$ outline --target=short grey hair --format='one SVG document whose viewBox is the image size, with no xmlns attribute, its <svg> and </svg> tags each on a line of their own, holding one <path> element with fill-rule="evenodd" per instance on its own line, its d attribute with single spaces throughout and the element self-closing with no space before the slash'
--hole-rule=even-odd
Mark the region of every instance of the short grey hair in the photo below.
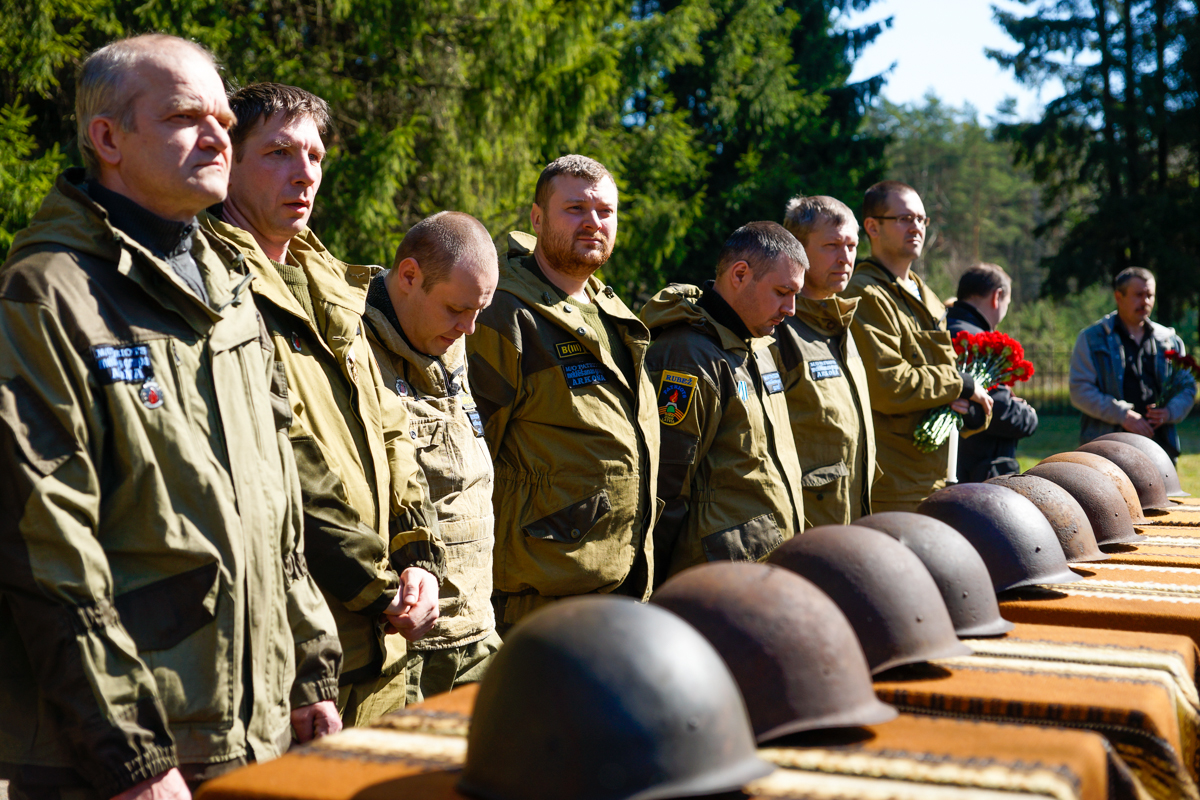
<svg viewBox="0 0 1200 800">
<path fill-rule="evenodd" d="M 1155 281 L 1154 274 L 1145 268 L 1137 267 L 1127 267 L 1116 275 L 1113 280 L 1113 287 L 1114 291 L 1119 291 L 1124 295 L 1126 287 L 1132 280 L 1137 279 L 1142 280 L 1148 284 Z"/>
<path fill-rule="evenodd" d="M 853 211 L 843 202 L 830 196 L 810 196 L 797 195 L 790 200 L 786 206 L 783 226 L 806 247 L 809 238 L 819 223 L 829 222 L 839 227 L 852 222 L 857 224 Z"/>
<path fill-rule="evenodd" d="M 151 57 L 169 45 L 183 45 L 202 55 L 217 69 L 216 61 L 211 52 L 197 43 L 166 34 L 155 33 L 136 36 L 114 41 L 90 54 L 83 63 L 77 78 L 75 108 L 79 149 L 89 176 L 98 176 L 101 164 L 88 130 L 92 121 L 98 117 L 111 118 L 122 131 L 136 131 L 134 107 L 142 92 L 125 91 L 125 80 L 131 69 L 144 59 Z"/>
<path fill-rule="evenodd" d="M 796 238 L 778 223 L 765 221 L 757 221 L 746 224 L 734 231 L 726 241 L 719 255 L 715 277 L 720 278 L 732 265 L 740 261 L 748 262 L 755 281 L 760 280 L 772 270 L 781 256 L 785 256 L 806 271 L 810 266 L 805 251 Z"/>
</svg>

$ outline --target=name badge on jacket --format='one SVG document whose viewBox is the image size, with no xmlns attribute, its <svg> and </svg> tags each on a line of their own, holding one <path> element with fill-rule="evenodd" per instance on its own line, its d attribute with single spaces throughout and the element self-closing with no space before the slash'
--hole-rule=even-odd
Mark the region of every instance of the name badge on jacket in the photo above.
<svg viewBox="0 0 1200 800">
<path fill-rule="evenodd" d="M 815 381 L 843 376 L 837 361 L 833 359 L 827 359 L 825 360 L 813 361 L 809 362 L 810 373 L 811 379 Z"/>
</svg>

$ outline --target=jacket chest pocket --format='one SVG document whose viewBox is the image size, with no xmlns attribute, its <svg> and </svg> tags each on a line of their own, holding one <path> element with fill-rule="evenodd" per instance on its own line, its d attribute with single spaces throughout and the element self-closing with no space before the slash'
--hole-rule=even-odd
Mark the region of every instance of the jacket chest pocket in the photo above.
<svg viewBox="0 0 1200 800">
<path fill-rule="evenodd" d="M 951 335 L 946 331 L 906 330 L 904 332 L 904 351 L 909 362 L 915 365 L 944 365 L 953 363 L 953 348 Z"/>
<path fill-rule="evenodd" d="M 438 498 L 462 491 L 465 478 L 465 467 L 454 427 L 454 399 L 422 399 L 407 403 L 410 415 L 410 433 L 417 451 L 416 458 L 425 475 L 436 504 Z"/>
</svg>

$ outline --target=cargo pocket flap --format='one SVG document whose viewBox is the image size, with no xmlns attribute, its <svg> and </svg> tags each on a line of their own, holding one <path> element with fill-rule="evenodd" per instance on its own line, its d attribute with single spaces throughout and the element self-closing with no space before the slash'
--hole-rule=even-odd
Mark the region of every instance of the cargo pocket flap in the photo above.
<svg viewBox="0 0 1200 800">
<path fill-rule="evenodd" d="M 535 538 L 566 543 L 576 543 L 582 540 L 600 519 L 612 509 L 606 490 L 601 492 L 523 527 L 526 534 Z"/>
<path fill-rule="evenodd" d="M 783 542 L 783 538 L 772 514 L 768 513 L 752 519 L 740 525 L 705 536 L 701 540 L 706 558 L 710 561 L 726 560 L 731 561 L 757 561 L 767 556 Z"/>
<path fill-rule="evenodd" d="M 215 618 L 217 594 L 219 584 L 218 563 L 213 563 L 163 579 L 115 597 L 114 603 L 123 625 L 141 651 L 165 650 L 174 647 Z"/>
<path fill-rule="evenodd" d="M 424 420 L 416 421 L 410 431 L 410 435 L 413 440 L 415 445 L 418 450 L 426 449 L 434 445 L 438 441 L 438 434 L 442 426 L 442 420 Z"/>
<path fill-rule="evenodd" d="M 825 486 L 832 483 L 841 478 L 849 475 L 849 471 L 843 460 L 836 463 L 814 468 L 802 475 L 801 483 L 802 487 L 811 489 Z"/>
</svg>

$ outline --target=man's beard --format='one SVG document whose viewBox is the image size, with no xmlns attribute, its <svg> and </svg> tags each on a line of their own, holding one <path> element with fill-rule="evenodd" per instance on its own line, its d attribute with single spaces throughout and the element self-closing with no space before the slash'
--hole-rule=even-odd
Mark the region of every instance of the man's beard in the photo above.
<svg viewBox="0 0 1200 800">
<path fill-rule="evenodd" d="M 612 251 L 612 242 L 606 238 L 600 230 L 590 234 L 604 243 L 603 250 L 589 250 L 585 253 L 578 252 L 575 248 L 575 234 L 561 232 L 552 228 L 545 227 L 539 240 L 542 252 L 553 269 L 572 278 L 588 278 L 607 261 Z"/>
</svg>

